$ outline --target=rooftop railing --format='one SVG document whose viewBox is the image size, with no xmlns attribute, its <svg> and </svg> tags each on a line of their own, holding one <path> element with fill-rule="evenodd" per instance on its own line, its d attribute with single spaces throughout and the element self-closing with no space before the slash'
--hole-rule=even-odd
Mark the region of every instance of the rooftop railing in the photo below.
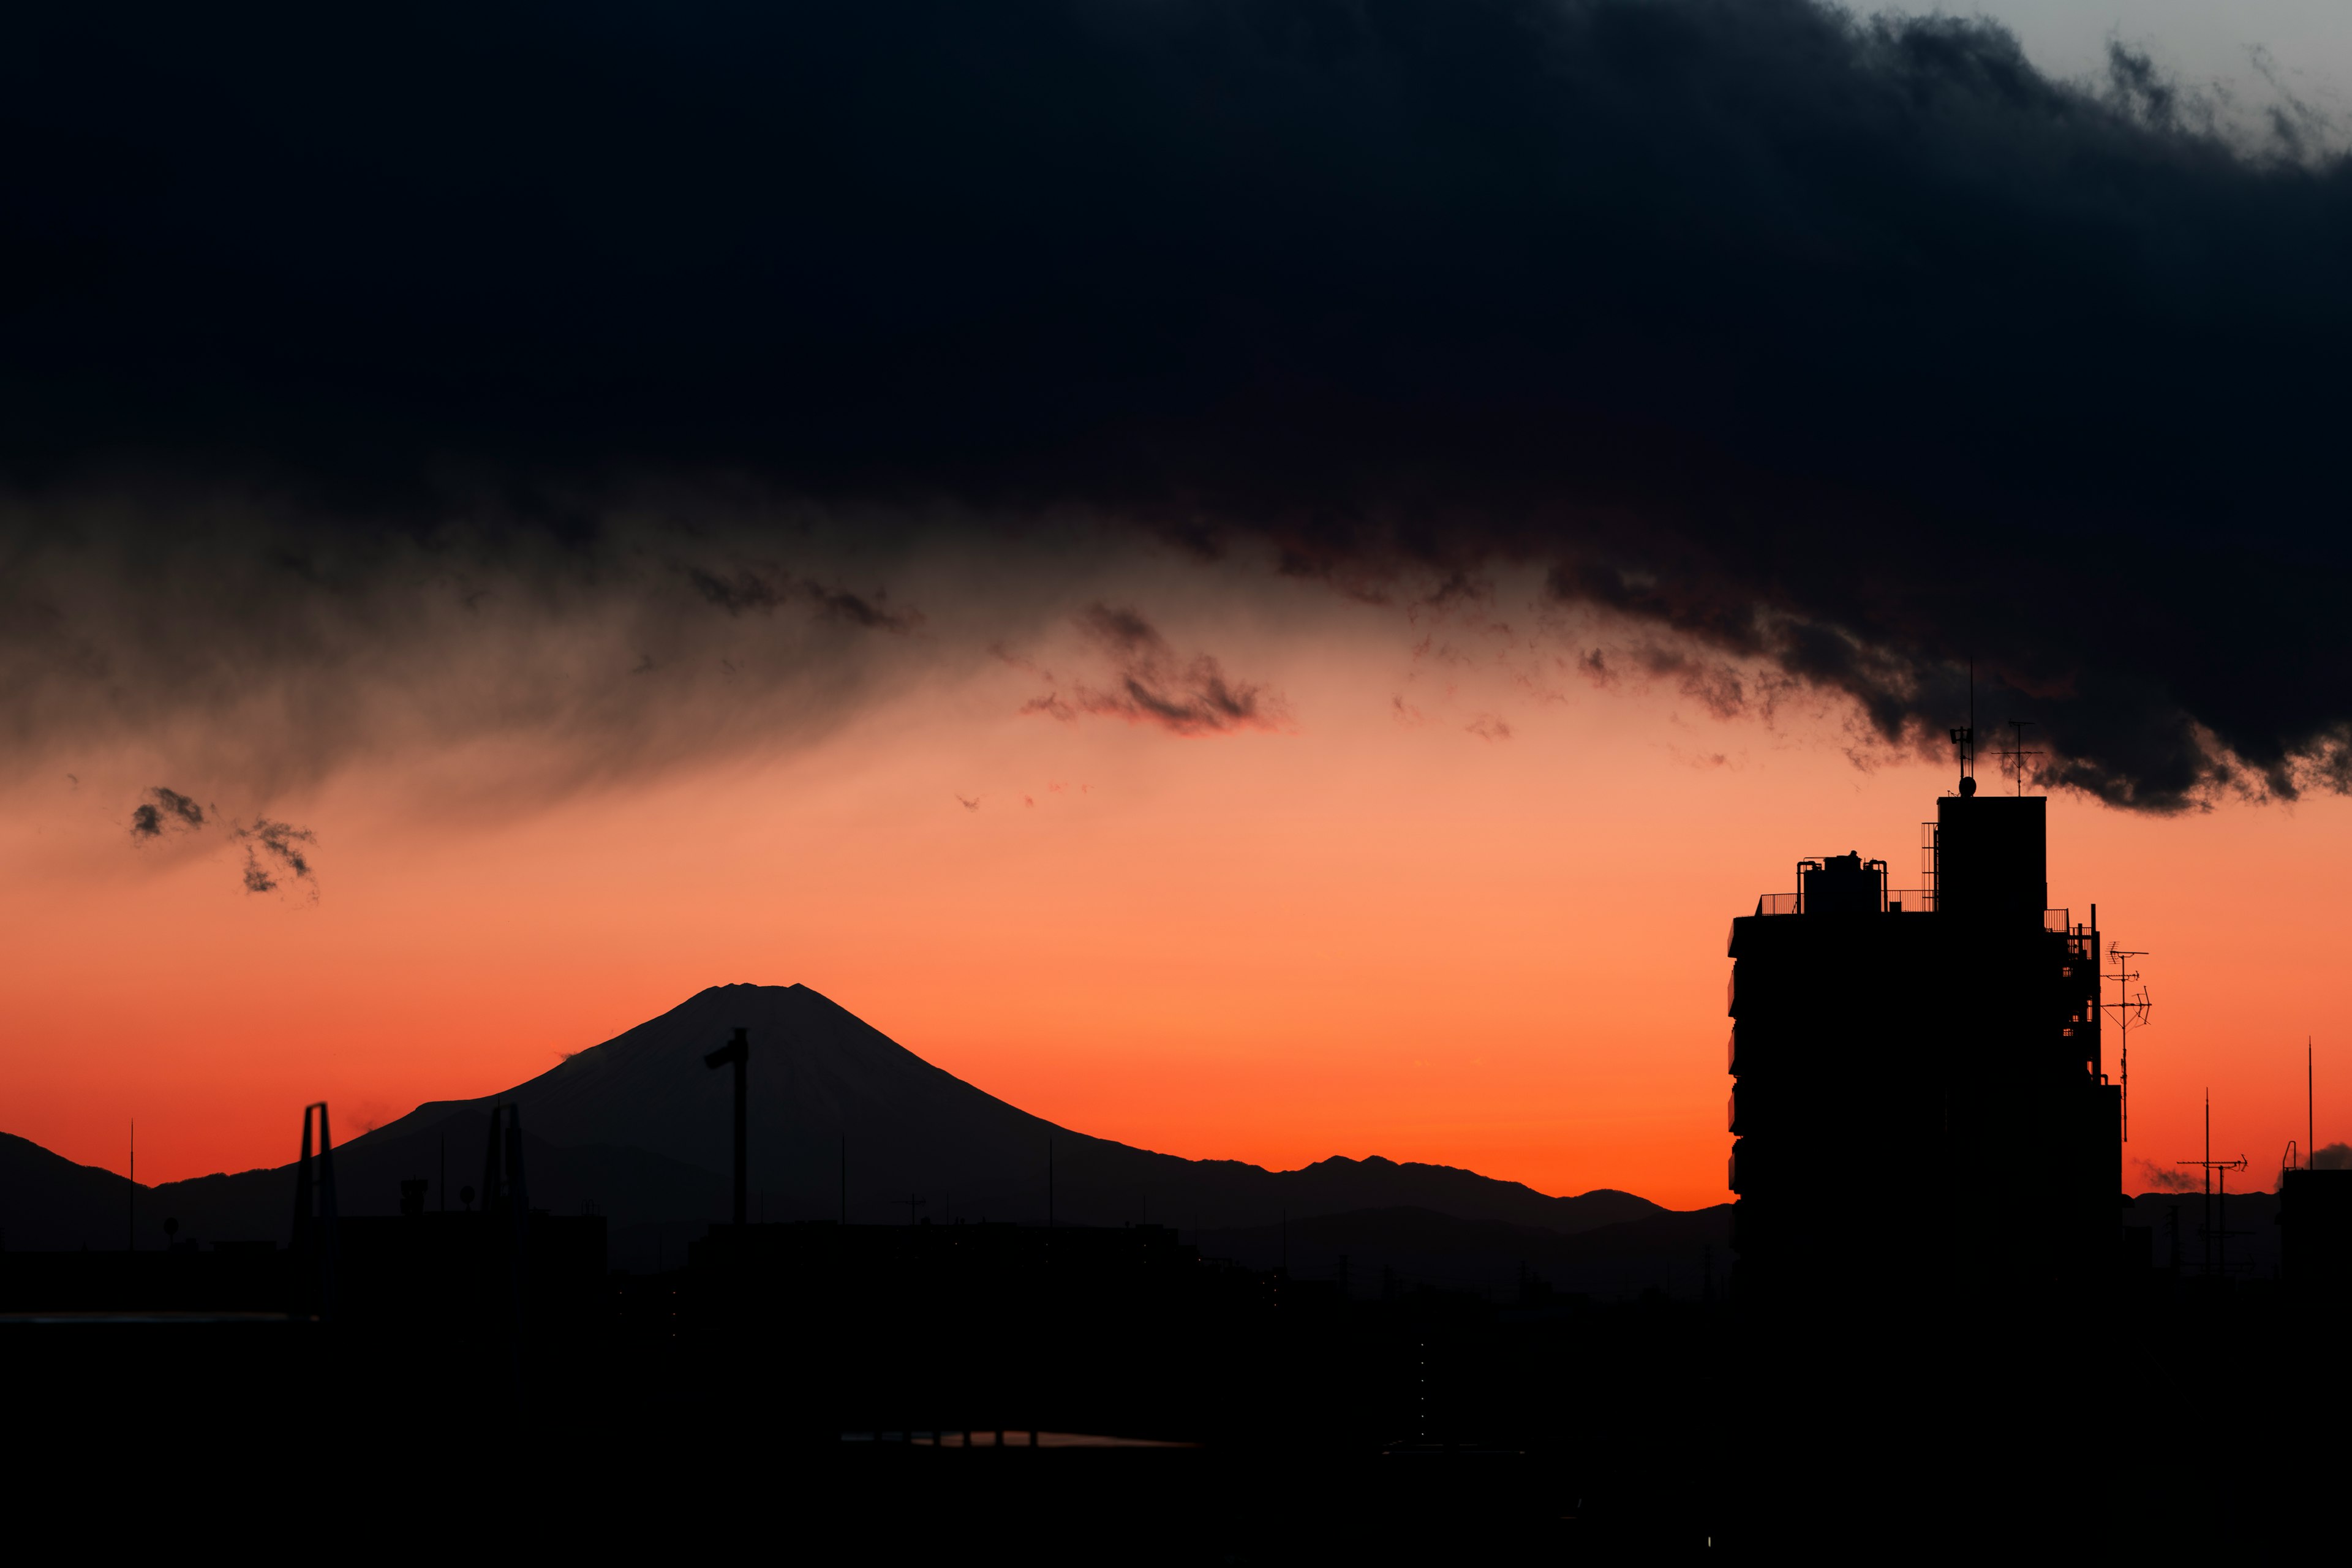
<svg viewBox="0 0 2352 1568">
<path fill-rule="evenodd" d="M 1884 890 L 1880 902 L 1881 912 L 1931 912 L 1936 908 L 1936 890 L 1932 888 Z M 1803 894 L 1800 891 L 1791 893 L 1764 893 L 1758 898 L 1755 912 L 1757 916 L 1801 914 L 1804 912 Z"/>
<path fill-rule="evenodd" d="M 1885 889 L 1879 905 L 1883 912 L 1932 912 L 1937 907 L 1937 889 Z M 2053 908 L 2042 910 L 2042 927 L 2047 932 L 2067 936 L 2071 944 L 2087 953 L 2091 927 L 2072 921 L 2070 908 Z M 1802 914 L 1805 909 L 1802 892 L 1759 894 L 1754 912 L 1757 916 Z"/>
</svg>

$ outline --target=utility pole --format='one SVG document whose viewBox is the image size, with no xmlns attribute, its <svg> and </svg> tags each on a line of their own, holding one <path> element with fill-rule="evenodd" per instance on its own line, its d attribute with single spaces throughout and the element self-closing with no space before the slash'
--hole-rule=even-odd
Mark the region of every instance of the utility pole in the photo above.
<svg viewBox="0 0 2352 1568">
<path fill-rule="evenodd" d="M 705 1056 L 706 1067 L 713 1070 L 730 1064 L 733 1065 L 733 1225 L 740 1230 L 748 1224 L 747 1094 L 748 1028 L 735 1027 L 730 1043 Z"/>
<path fill-rule="evenodd" d="M 2101 1003 L 2102 1009 L 2115 1016 L 2119 1037 L 2122 1133 L 2123 1141 L 2128 1142 L 2128 1030 L 2135 1023 L 2146 1027 L 2151 1005 L 2147 988 L 2142 984 L 2136 998 L 2130 993 L 2131 985 L 2142 979 L 2138 972 L 2129 969 L 2126 961 L 2149 954 L 2146 952 L 2110 947 L 2106 955 L 2116 963 L 2115 973 L 2101 976 L 2102 981 L 2112 980 L 2118 984 L 2118 997 L 2114 1004 Z"/>
</svg>

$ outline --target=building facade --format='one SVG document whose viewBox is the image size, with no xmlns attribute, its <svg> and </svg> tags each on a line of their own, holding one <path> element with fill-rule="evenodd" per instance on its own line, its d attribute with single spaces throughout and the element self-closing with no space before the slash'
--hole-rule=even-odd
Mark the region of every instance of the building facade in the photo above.
<svg viewBox="0 0 2352 1568">
<path fill-rule="evenodd" d="M 2097 922 L 2048 906 L 2045 798 L 1964 795 L 1943 797 L 1925 834 L 1921 889 L 1890 890 L 1885 863 L 1852 854 L 1800 861 L 1794 892 L 1766 895 L 1730 928 L 1731 1164 L 1737 1288 L 1752 1298 L 1940 1288 L 1963 1278 L 2046 1287 L 2111 1267 L 2119 1217 L 2120 1099 L 2102 1060 Z"/>
</svg>

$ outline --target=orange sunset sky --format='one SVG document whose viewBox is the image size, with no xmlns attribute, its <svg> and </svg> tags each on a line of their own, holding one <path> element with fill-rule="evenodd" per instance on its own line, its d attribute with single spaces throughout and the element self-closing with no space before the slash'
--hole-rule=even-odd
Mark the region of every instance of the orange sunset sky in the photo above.
<svg viewBox="0 0 2352 1568">
<path fill-rule="evenodd" d="M 903 665 L 823 721 L 725 750 L 546 782 L 533 739 L 387 748 L 219 808 L 295 822 L 315 833 L 316 889 L 247 894 L 234 846 L 205 833 L 134 846 L 125 826 L 142 789 L 181 781 L 166 748 L 126 741 L 16 780 L 0 830 L 0 1126 L 79 1161 L 121 1171 L 132 1118 L 144 1182 L 285 1162 L 306 1100 L 329 1099 L 343 1138 L 428 1100 L 494 1092 L 722 982 L 806 983 L 940 1066 L 1008 1101 L 1081 1131 L 1171 1152 L 1291 1167 L 1335 1153 L 1448 1163 L 1560 1194 L 1612 1185 L 1682 1208 L 1726 1201 L 1725 929 L 1761 891 L 1789 889 L 1798 857 L 1860 849 L 1916 887 L 1919 828 L 1954 770 L 1864 741 L 1842 707 L 1799 690 L 1733 704 L 1671 677 L 1595 679 L 1580 659 L 1625 630 L 1541 613 L 1530 584 L 1506 578 L 1469 611 L 1433 616 L 1286 583 L 1240 598 L 1201 592 L 1202 569 L 1164 561 L 1075 586 L 1014 646 L 923 632 Z M 2061 795 L 2053 801 L 2051 898 L 2137 949 L 2158 1006 L 2134 1051 L 2126 1190 L 2199 1152 L 2200 1096 L 2210 1086 L 2217 1154 L 2248 1156 L 2247 1185 L 2266 1187 L 2305 1121 L 2304 1039 L 2316 1037 L 2320 1142 L 2352 1131 L 2352 1007 L 2337 981 L 2352 805 L 2332 795 L 2154 818 Z M 1118 717 L 1036 711 L 1044 669 L 1088 657 L 1071 622 L 1097 599 L 1129 606 L 1267 695 L 1268 727 L 1189 737 Z M 1852 1134 L 1853 1164 L 1898 1178 L 1910 1151 L 1900 1104 Z"/>
</svg>

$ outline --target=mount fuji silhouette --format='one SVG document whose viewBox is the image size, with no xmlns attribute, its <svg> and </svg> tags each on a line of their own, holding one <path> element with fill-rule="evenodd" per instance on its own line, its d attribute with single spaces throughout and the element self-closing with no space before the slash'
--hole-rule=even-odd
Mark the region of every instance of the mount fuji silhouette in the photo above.
<svg viewBox="0 0 2352 1568">
<path fill-rule="evenodd" d="M 1186 1230 L 1242 1230 L 1364 1210 L 1417 1209 L 1471 1222 L 1565 1235 L 1670 1213 L 1641 1197 L 1606 1188 L 1561 1197 L 1449 1166 L 1334 1157 L 1286 1173 L 1234 1161 L 1193 1161 L 1084 1135 L 1025 1112 L 931 1065 L 809 987 L 742 984 L 709 987 L 678 1006 L 506 1091 L 471 1100 L 430 1102 L 336 1149 L 342 1213 L 395 1213 L 402 1179 L 433 1180 L 432 1205 L 457 1207 L 461 1185 L 477 1183 L 492 1106 L 520 1107 L 533 1205 L 566 1213 L 592 1205 L 609 1218 L 616 1261 L 632 1260 L 659 1233 L 691 1233 L 728 1214 L 726 1173 L 731 1169 L 731 1073 L 707 1071 L 701 1058 L 740 1027 L 750 1030 L 749 1154 L 754 1219 L 981 1220 L 1105 1226 L 1150 1218 Z M 167 1209 L 188 1235 L 214 1238 L 277 1236 L 293 1202 L 291 1166 L 163 1184 L 134 1199 L 158 1224 Z M 115 1197 L 92 1206 L 95 1247 L 123 1244 L 122 1178 L 110 1177 Z M 18 1215 L 15 1245 L 77 1245 L 72 1239 L 34 1240 L 55 1226 Z"/>
</svg>

